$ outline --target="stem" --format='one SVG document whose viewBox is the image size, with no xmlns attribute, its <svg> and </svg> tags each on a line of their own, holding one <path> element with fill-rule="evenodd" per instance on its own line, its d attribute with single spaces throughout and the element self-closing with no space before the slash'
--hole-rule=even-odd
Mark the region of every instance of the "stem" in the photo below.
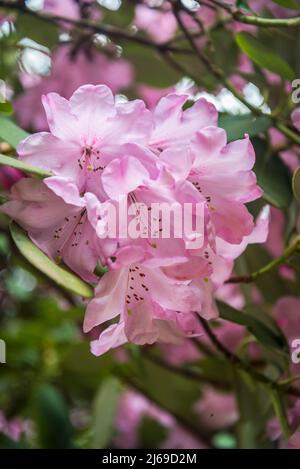
<svg viewBox="0 0 300 469">
<path fill-rule="evenodd" d="M 248 24 L 255 25 L 259 27 L 285 27 L 283 28 L 292 27 L 296 27 L 300 25 L 300 17 L 286 18 L 288 19 L 278 18 L 265 18 L 254 16 L 249 16 L 238 13 L 233 14 L 233 18 L 237 21 Z"/>
<path fill-rule="evenodd" d="M 249 275 L 233 277 L 229 278 L 225 283 L 251 283 L 255 281 L 262 276 L 272 271 L 281 265 L 286 263 L 293 254 L 300 251 L 300 236 L 297 236 L 295 241 L 287 248 L 281 256 L 273 260 L 268 264 L 263 267 L 257 271 L 254 272 Z"/>
<path fill-rule="evenodd" d="M 300 375 L 295 375 L 291 377 L 280 381 L 279 383 L 281 386 L 285 386 L 290 384 L 296 381 L 300 380 Z"/>
<path fill-rule="evenodd" d="M 220 351 L 223 356 L 227 359 L 235 366 L 245 372 L 257 381 L 269 387 L 269 389 L 277 390 L 279 392 L 283 392 L 296 396 L 300 396 L 300 389 L 295 388 L 291 386 L 287 387 L 283 386 L 279 383 L 270 379 L 262 373 L 256 371 L 252 367 L 242 360 L 223 345 L 215 335 L 209 325 L 208 322 L 199 316 L 200 322 L 204 330 L 214 346 Z"/>
<path fill-rule="evenodd" d="M 213 4 L 218 7 L 223 8 L 226 12 L 230 14 L 233 20 L 244 23 L 261 27 L 294 27 L 300 25 L 300 18 L 299 16 L 291 18 L 265 18 L 257 16 L 251 15 L 246 15 L 242 13 L 239 9 L 231 5 L 229 5 L 220 0 L 208 0 Z"/>
<path fill-rule="evenodd" d="M 186 27 L 180 16 L 180 9 L 182 9 L 180 2 L 177 0 L 173 0 L 172 5 L 174 15 L 181 30 L 190 44 L 192 49 L 202 64 L 204 64 L 208 71 L 226 87 L 231 93 L 255 115 L 265 115 L 261 109 L 248 102 L 244 97 L 232 84 L 226 77 L 221 69 L 217 67 L 211 62 L 197 45 L 194 37 Z M 275 116 L 271 115 L 270 117 L 272 120 L 275 127 L 291 140 L 300 145 L 300 136 L 281 123 L 279 119 Z M 199 80 L 196 78 L 195 82 L 199 84 Z"/>
<path fill-rule="evenodd" d="M 103 34 L 113 39 L 122 40 L 138 43 L 143 46 L 157 50 L 166 50 L 175 53 L 180 53 L 189 54 L 192 52 L 189 49 L 179 48 L 166 43 L 158 44 L 143 36 L 136 34 L 124 31 L 114 26 L 102 24 L 100 26 L 96 21 L 85 19 L 73 19 L 71 18 L 53 14 L 46 12 L 36 11 L 28 9 L 25 4 L 15 1 L 14 2 L 7 0 L 0 0 L 0 7 L 8 8 L 14 10 L 16 10 L 39 19 L 48 23 L 60 24 L 61 23 L 70 24 L 79 28 L 87 28 L 97 33 Z"/>
<path fill-rule="evenodd" d="M 229 386 L 225 383 L 222 383 L 218 380 L 216 380 L 202 376 L 200 373 L 188 368 L 178 367 L 168 363 L 160 357 L 153 355 L 152 353 L 144 352 L 146 359 L 147 359 L 156 365 L 164 369 L 182 376 L 183 377 L 195 381 L 199 383 L 210 384 L 210 385 L 219 387 L 223 389 L 227 388 L 228 390 Z"/>
<path fill-rule="evenodd" d="M 287 440 L 289 439 L 293 432 L 292 431 L 287 417 L 285 408 L 282 399 L 282 395 L 276 390 L 271 388 L 270 390 L 271 398 L 275 413 L 277 417 L 280 424 L 281 429 L 284 436 Z"/>
</svg>

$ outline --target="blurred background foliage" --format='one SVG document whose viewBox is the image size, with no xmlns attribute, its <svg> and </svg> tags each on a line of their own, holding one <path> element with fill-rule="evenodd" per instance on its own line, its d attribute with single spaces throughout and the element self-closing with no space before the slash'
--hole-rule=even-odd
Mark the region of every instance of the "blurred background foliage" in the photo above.
<svg viewBox="0 0 300 469">
<path fill-rule="evenodd" d="M 135 445 L 142 448 L 173 447 L 193 447 L 237 448 L 268 448 L 276 446 L 267 435 L 267 425 L 274 412 L 284 421 L 281 398 L 269 387 L 257 382 L 250 374 L 222 356 L 204 340 L 193 346 L 193 354 L 179 366 L 172 364 L 172 356 L 182 352 L 175 347 L 155 346 L 141 348 L 131 345 L 97 358 L 90 353 L 88 339 L 82 332 L 85 300 L 57 284 L 23 257 L 10 236 L 7 218 L 0 215 L 0 338 L 7 343 L 7 364 L 0 364 L 0 448 L 98 448 L 126 446 L 127 427 L 136 426 Z M 211 94 L 221 110 L 219 125 L 227 130 L 229 140 L 240 138 L 248 132 L 255 147 L 257 158 L 255 170 L 259 183 L 264 190 L 264 200 L 249 205 L 255 217 L 266 202 L 283 212 L 282 237 L 287 245 L 295 234 L 295 223 L 299 209 L 292 190 L 292 170 L 282 157 L 282 151 L 288 150 L 298 157 L 299 149 L 293 141 L 286 140 L 274 146 L 269 131 L 275 125 L 269 112 L 257 115 L 246 109 L 224 90 L 214 75 L 190 53 L 177 54 L 176 58 L 184 72 L 171 64 L 164 49 L 119 37 L 116 43 L 79 27 L 63 31 L 57 25 L 19 11 L 3 8 L 3 14 L 12 15 L 0 28 L 0 78 L 8 84 L 15 97 L 26 91 L 19 75 L 24 71 L 41 76 L 51 76 L 51 54 L 63 43 L 71 42 L 75 52 L 86 47 L 113 57 L 121 56 L 134 66 L 134 80 L 121 92 L 129 98 L 139 97 L 141 84 L 161 89 L 189 83 L 195 76 L 199 79 L 197 91 L 198 96 Z M 290 92 L 286 92 L 286 84 L 299 75 L 299 28 L 274 29 L 260 28 L 255 37 L 246 31 L 237 32 L 220 19 L 212 25 L 207 33 L 209 39 L 203 47 L 212 62 L 223 71 L 226 77 L 239 73 L 248 85 L 248 94 L 258 105 L 280 113 L 281 118 L 286 124 L 294 107 Z M 241 325 L 243 332 L 236 353 L 247 363 L 254 362 L 255 368 L 269 379 L 276 380 L 289 372 L 290 361 L 287 340 L 273 318 L 273 306 L 280 297 L 287 295 L 299 297 L 300 273 L 299 257 L 295 255 L 287 262 L 294 275 L 284 277 L 277 269 L 257 280 L 255 293 L 260 301 L 253 308 L 253 287 L 247 284 L 240 286 L 245 305 L 242 314 L 220 302 L 221 317 L 223 321 Z M 233 395 L 238 414 L 234 419 L 214 428 L 204 420 L 196 405 L 206 393 L 208 385 L 224 396 Z M 15 156 L 15 145 L 34 128 L 19 129 L 11 100 L 0 104 L 0 142 L 2 155 Z M 105 7 L 99 2 L 94 6 L 102 13 L 101 24 L 112 25 L 131 35 L 136 2 L 123 0 L 116 11 Z M 247 275 L 272 261 L 272 253 L 264 246 L 250 246 L 236 263 L 235 275 Z M 238 63 L 242 53 L 251 59 L 252 71 L 238 72 Z M 187 50 L 189 44 L 182 36 L 175 45 Z M 224 400 L 216 412 L 230 414 Z M 275 74 L 277 79 L 269 80 L 266 70 Z M 224 325 L 216 321 L 213 328 L 217 330 Z M 289 2 L 276 2 L 285 8 Z M 257 352 L 250 355 L 254 343 Z M 3 186 L 2 198 L 8 194 Z M 141 31 L 141 37 L 148 38 L 147 34 Z"/>
</svg>

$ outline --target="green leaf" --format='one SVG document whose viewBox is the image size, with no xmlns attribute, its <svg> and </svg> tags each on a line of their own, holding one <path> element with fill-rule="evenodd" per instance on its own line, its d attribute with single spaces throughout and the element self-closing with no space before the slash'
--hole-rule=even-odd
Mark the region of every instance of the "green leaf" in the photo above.
<svg viewBox="0 0 300 469">
<path fill-rule="evenodd" d="M 55 47 L 58 43 L 59 35 L 59 31 L 57 26 L 55 23 L 42 21 L 41 20 L 30 15 L 19 13 L 17 19 L 15 23 L 16 30 L 20 38 L 29 38 L 37 43 L 50 48 Z"/>
<path fill-rule="evenodd" d="M 113 377 L 109 377 L 102 385 L 96 397 L 94 404 L 94 412 L 93 435 L 92 448 L 97 449 L 103 449 L 109 444 L 113 434 L 115 418 L 116 415 L 118 402 L 122 387 L 119 381 Z"/>
<path fill-rule="evenodd" d="M 49 448 L 66 449 L 72 447 L 72 437 L 73 429 L 69 418 L 68 409 L 60 392 L 51 385 L 45 384 L 39 387 L 36 393 L 34 401 L 34 407 L 36 414 L 36 419 L 39 441 L 43 449 L 44 448 Z"/>
<path fill-rule="evenodd" d="M 93 291 L 91 287 L 74 274 L 59 266 L 51 260 L 31 241 L 20 227 L 14 223 L 11 223 L 10 229 L 13 240 L 23 256 L 35 267 L 46 275 L 61 287 L 81 296 L 87 298 L 92 297 Z"/>
<path fill-rule="evenodd" d="M 4 155 L 0 154 L 0 165 L 8 166 L 16 168 L 24 172 L 29 174 L 38 176 L 42 178 L 49 177 L 53 175 L 54 174 L 50 172 L 40 168 L 38 168 L 29 164 L 24 162 L 21 160 Z"/>
<path fill-rule="evenodd" d="M 242 449 L 259 449 L 268 448 L 270 445 L 267 439 L 265 430 L 266 422 L 269 421 L 271 408 L 270 397 L 266 387 L 259 384 L 254 381 L 249 381 L 249 376 L 246 377 L 245 373 L 236 370 L 235 388 L 237 401 L 239 412 L 239 420 L 236 426 L 236 431 L 238 443 L 238 447 Z"/>
<path fill-rule="evenodd" d="M 300 8 L 294 0 L 273 0 L 273 3 L 275 3 L 279 5 L 287 8 L 292 9 L 298 10 Z"/>
<path fill-rule="evenodd" d="M 256 315 L 254 310 L 250 314 L 243 311 L 239 311 L 225 303 L 221 302 L 218 302 L 218 306 L 220 313 L 220 317 L 225 320 L 241 325 L 245 326 L 251 334 L 255 336 L 259 342 L 268 347 L 272 347 L 281 350 L 286 350 L 288 349 L 285 338 L 275 322 L 268 316 L 262 312 Z"/>
<path fill-rule="evenodd" d="M 292 182 L 292 186 L 294 195 L 296 199 L 299 203 L 300 205 L 300 165 L 295 171 L 293 175 Z"/>
<path fill-rule="evenodd" d="M 165 440 L 168 434 L 168 430 L 156 420 L 148 416 L 144 416 L 141 422 L 140 422 L 138 431 L 139 433 L 139 446 L 144 449 L 148 449 L 158 448 L 161 443 Z"/>
<path fill-rule="evenodd" d="M 257 137 L 252 140 L 256 154 L 256 161 L 254 169 L 257 176 L 259 186 L 263 189 L 264 193 L 263 196 L 267 202 L 278 208 L 286 208 L 291 204 L 293 196 L 291 182 L 291 174 L 288 168 L 277 154 L 269 154 L 267 143 L 263 140 Z"/>
<path fill-rule="evenodd" d="M 179 73 L 175 71 L 168 65 L 165 62 L 161 57 L 151 50 L 145 48 L 138 44 L 125 44 L 123 57 L 131 62 L 135 68 L 135 72 L 136 82 L 145 84 L 159 88 L 163 88 L 174 85 L 181 77 Z"/>
<path fill-rule="evenodd" d="M 243 52 L 256 64 L 261 67 L 267 69 L 272 72 L 278 75 L 287 80 L 294 80 L 294 72 L 290 66 L 282 57 L 275 53 L 270 49 L 263 45 L 260 41 L 250 34 L 245 32 L 241 32 L 236 34 L 235 39 L 238 45 Z"/>
<path fill-rule="evenodd" d="M 16 148 L 19 143 L 26 138 L 29 134 L 18 126 L 11 120 L 4 116 L 0 115 L 0 137 L 1 139 L 9 144 L 14 148 Z"/>
<path fill-rule="evenodd" d="M 10 102 L 6 102 L 2 103 L 0 101 L 0 113 L 8 115 L 12 114 L 13 110 L 13 108 Z"/>
<path fill-rule="evenodd" d="M 231 141 L 244 138 L 246 132 L 251 138 L 259 134 L 259 133 L 267 131 L 272 125 L 271 119 L 267 116 L 255 116 L 251 113 L 243 115 L 232 115 L 223 113 L 219 115 L 219 126 L 223 128 L 227 133 L 228 141 Z"/>
</svg>

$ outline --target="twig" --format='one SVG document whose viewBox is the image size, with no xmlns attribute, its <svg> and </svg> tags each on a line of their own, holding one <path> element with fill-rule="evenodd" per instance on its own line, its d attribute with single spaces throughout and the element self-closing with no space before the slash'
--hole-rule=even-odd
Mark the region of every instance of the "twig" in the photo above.
<svg viewBox="0 0 300 469">
<path fill-rule="evenodd" d="M 297 236 L 295 240 L 284 252 L 281 256 L 273 260 L 269 263 L 263 267 L 256 271 L 248 275 L 232 277 L 228 279 L 225 283 L 235 284 L 238 283 L 251 283 L 255 281 L 262 276 L 266 274 L 280 266 L 286 263 L 296 252 L 300 252 L 300 236 Z"/>
<path fill-rule="evenodd" d="M 269 387 L 269 389 L 273 389 L 283 393 L 285 393 L 296 396 L 300 397 L 300 389 L 290 386 L 283 386 L 282 384 L 270 379 L 262 373 L 256 371 L 252 367 L 242 360 L 223 345 L 215 335 L 209 325 L 208 322 L 199 316 L 200 322 L 203 328 L 210 340 L 226 359 L 238 368 L 245 372 L 257 381 Z"/>
</svg>

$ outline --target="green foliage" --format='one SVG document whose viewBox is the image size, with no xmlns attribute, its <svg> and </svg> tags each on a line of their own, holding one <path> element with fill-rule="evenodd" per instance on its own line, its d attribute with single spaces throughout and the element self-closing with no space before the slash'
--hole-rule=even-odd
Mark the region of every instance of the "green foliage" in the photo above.
<svg viewBox="0 0 300 469">
<path fill-rule="evenodd" d="M 267 116 L 254 116 L 253 114 L 237 115 L 233 115 L 221 113 L 219 116 L 219 126 L 223 128 L 227 133 L 228 141 L 231 141 L 244 138 L 246 132 L 250 137 L 254 137 L 261 133 L 266 132 L 270 128 L 272 124 L 271 119 Z"/>
<path fill-rule="evenodd" d="M 52 174 L 51 172 L 44 170 L 26 163 L 18 159 L 3 155 L 0 154 L 0 165 L 12 167 L 29 174 L 43 178 L 51 176 Z"/>
<path fill-rule="evenodd" d="M 11 120 L 5 117 L 0 114 L 0 138 L 4 141 L 11 145 L 15 149 L 20 142 L 20 141 L 26 138 L 29 134 L 18 126 Z"/>
<path fill-rule="evenodd" d="M 117 407 L 120 394 L 122 388 L 119 381 L 115 378 L 109 378 L 103 382 L 96 396 L 94 404 L 94 419 L 92 427 L 92 431 L 93 435 L 91 447 L 96 449 L 105 448 L 111 440 L 114 430 L 114 424 L 117 411 Z"/>
<path fill-rule="evenodd" d="M 56 388 L 48 384 L 42 384 L 36 391 L 34 398 L 34 412 L 36 412 L 36 421 L 39 441 L 42 448 L 55 448 L 60 449 L 72 447 L 72 428 L 68 413 L 68 409 L 64 401 L 63 397 Z"/>
<path fill-rule="evenodd" d="M 285 208 L 289 206 L 293 197 L 291 185 L 291 174 L 289 170 L 278 155 L 271 152 L 270 151 L 266 142 L 258 137 L 252 140 L 256 154 L 256 161 L 254 169 L 258 179 L 258 183 L 264 192 L 263 196 L 267 202 L 279 208 Z"/>
<path fill-rule="evenodd" d="M 241 51 L 245 53 L 255 64 L 272 72 L 278 75 L 287 80 L 292 80 L 295 76 L 294 72 L 290 66 L 281 56 L 269 49 L 262 43 L 258 39 L 246 32 L 241 32 L 236 35 L 236 41 Z"/>
</svg>

